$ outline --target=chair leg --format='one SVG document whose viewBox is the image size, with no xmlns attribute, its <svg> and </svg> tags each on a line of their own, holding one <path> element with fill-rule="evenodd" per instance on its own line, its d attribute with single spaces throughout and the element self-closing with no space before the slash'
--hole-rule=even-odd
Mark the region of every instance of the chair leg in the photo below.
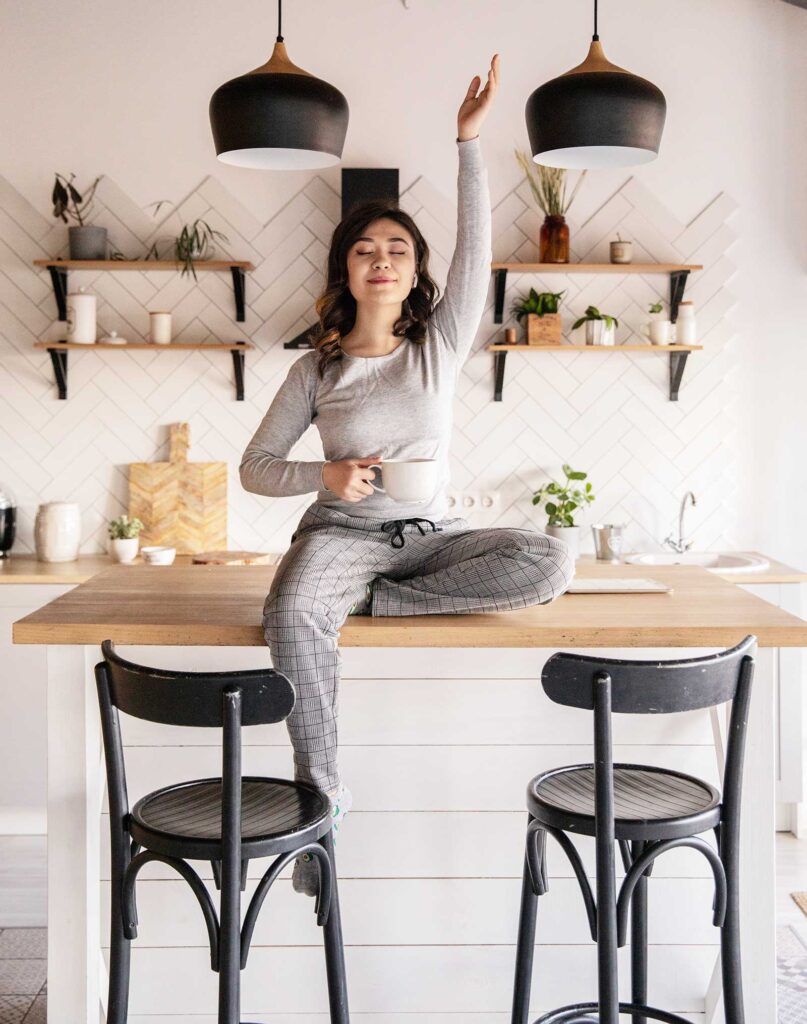
<svg viewBox="0 0 807 1024">
<path fill-rule="evenodd" d="M 226 865 L 222 865 L 221 880 L 219 954 L 219 991 L 218 1024 L 240 1024 L 240 861 L 236 869 L 228 870 Z"/>
<path fill-rule="evenodd" d="M 130 973 L 131 941 L 125 937 L 123 930 L 123 914 L 121 896 L 121 887 L 122 881 L 113 879 L 111 897 L 109 981 L 106 1024 L 126 1024 L 128 1013 L 128 1000 Z"/>
<path fill-rule="evenodd" d="M 131 942 L 124 933 L 124 919 L 122 897 L 123 877 L 131 858 L 128 834 L 122 830 L 117 834 L 113 829 L 111 842 L 110 939 L 109 981 L 107 1008 L 107 1024 L 126 1024 L 128 1013 L 128 1001 L 130 974 Z"/>
<path fill-rule="evenodd" d="M 724 1010 L 726 1024 L 744 1024 L 745 1020 L 742 983 L 739 907 L 739 829 L 730 829 L 723 823 L 720 834 L 720 853 L 726 873 L 727 893 L 727 903 L 725 921 L 721 931 L 721 966 L 723 986 Z"/>
<path fill-rule="evenodd" d="M 533 888 L 533 883 L 526 856 L 525 855 L 518 930 L 514 990 L 511 1020 L 511 1024 L 527 1024 L 528 1020 L 530 997 L 538 898 Z"/>
<path fill-rule="evenodd" d="M 349 1013 L 343 943 L 338 893 L 337 876 L 332 832 L 328 832 L 320 841 L 328 855 L 332 877 L 332 884 L 330 906 L 327 920 L 324 926 L 324 943 L 331 1024 L 349 1024 Z"/>
<path fill-rule="evenodd" d="M 639 1005 L 647 1005 L 647 889 L 648 881 L 646 876 L 642 876 L 637 883 L 631 899 L 631 965 L 632 1003 Z M 637 858 L 643 852 L 644 843 L 634 842 L 631 846 L 632 858 Z M 638 1015 L 633 1018 L 634 1024 L 647 1024 L 647 1017 Z"/>
</svg>

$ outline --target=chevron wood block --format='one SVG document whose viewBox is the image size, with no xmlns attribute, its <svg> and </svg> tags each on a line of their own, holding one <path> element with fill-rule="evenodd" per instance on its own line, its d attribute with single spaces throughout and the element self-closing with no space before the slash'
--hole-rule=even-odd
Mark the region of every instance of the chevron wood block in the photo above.
<svg viewBox="0 0 807 1024">
<path fill-rule="evenodd" d="M 227 546 L 227 465 L 223 463 L 192 463 L 187 461 L 189 442 L 189 423 L 173 424 L 170 429 L 170 452 L 168 462 L 130 464 L 129 470 L 129 515 L 140 519 L 144 524 L 141 544 L 175 546 L 178 553 L 195 553 Z"/>
</svg>

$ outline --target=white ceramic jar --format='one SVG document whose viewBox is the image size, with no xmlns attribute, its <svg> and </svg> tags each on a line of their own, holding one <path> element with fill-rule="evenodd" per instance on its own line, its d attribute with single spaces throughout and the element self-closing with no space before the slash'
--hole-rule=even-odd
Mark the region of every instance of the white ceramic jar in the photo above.
<svg viewBox="0 0 807 1024">
<path fill-rule="evenodd" d="M 677 319 L 675 326 L 675 340 L 676 344 L 685 345 L 693 345 L 697 344 L 697 330 L 695 316 L 694 304 L 690 301 L 686 300 L 679 303 Z"/>
<path fill-rule="evenodd" d="M 155 312 L 149 313 L 150 321 L 149 338 L 150 342 L 154 344 L 167 345 L 171 343 L 172 329 L 172 316 L 170 312 Z"/>
<path fill-rule="evenodd" d="M 96 297 L 80 288 L 78 292 L 69 293 L 66 298 L 66 329 L 65 340 L 70 343 L 77 344 L 94 344 L 96 340 Z"/>
<path fill-rule="evenodd" d="M 80 507 L 77 503 L 59 502 L 50 502 L 39 506 L 35 521 L 34 535 L 37 560 L 48 562 L 65 562 L 77 560 L 81 536 L 81 520 Z"/>
</svg>

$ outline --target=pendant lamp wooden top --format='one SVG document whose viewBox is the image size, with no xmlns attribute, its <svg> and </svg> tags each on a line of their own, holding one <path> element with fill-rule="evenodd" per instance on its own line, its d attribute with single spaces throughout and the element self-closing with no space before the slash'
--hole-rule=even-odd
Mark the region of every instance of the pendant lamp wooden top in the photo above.
<svg viewBox="0 0 807 1024">
<path fill-rule="evenodd" d="M 605 55 L 600 39 L 596 38 L 591 41 L 587 56 L 583 62 L 564 73 L 561 77 L 576 74 L 599 72 L 608 72 L 630 74 L 627 70 L 611 63 Z"/>
<path fill-rule="evenodd" d="M 294 64 L 289 58 L 284 41 L 279 38 L 275 43 L 270 59 L 262 65 L 252 70 L 249 74 L 291 74 L 315 77 L 310 73 Z"/>
</svg>

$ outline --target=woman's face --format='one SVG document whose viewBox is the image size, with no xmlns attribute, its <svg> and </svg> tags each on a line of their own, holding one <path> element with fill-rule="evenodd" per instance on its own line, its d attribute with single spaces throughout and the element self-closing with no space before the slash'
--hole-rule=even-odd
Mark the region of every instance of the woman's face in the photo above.
<svg viewBox="0 0 807 1024">
<path fill-rule="evenodd" d="M 347 263 L 349 289 L 357 304 L 363 303 L 379 305 L 401 305 L 411 291 L 416 268 L 416 256 L 415 243 L 409 231 L 393 219 L 381 218 L 370 223 L 348 252 Z"/>
</svg>

